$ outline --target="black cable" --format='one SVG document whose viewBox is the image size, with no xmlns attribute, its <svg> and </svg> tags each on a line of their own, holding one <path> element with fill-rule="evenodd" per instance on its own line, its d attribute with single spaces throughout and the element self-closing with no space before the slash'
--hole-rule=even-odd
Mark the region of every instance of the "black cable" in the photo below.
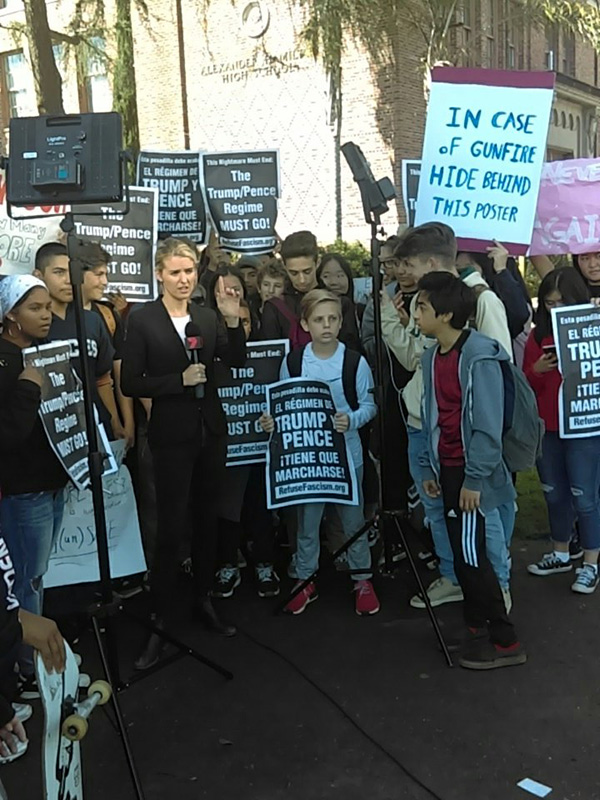
<svg viewBox="0 0 600 800">
<path fill-rule="evenodd" d="M 236 623 L 237 629 L 253 643 L 278 657 L 288 665 L 318 692 L 330 702 L 356 730 L 393 763 L 411 780 L 436 800 L 445 800 L 425 784 L 383 745 L 367 732 L 344 708 L 337 700 L 318 684 L 293 661 L 275 648 L 260 641 Z"/>
</svg>

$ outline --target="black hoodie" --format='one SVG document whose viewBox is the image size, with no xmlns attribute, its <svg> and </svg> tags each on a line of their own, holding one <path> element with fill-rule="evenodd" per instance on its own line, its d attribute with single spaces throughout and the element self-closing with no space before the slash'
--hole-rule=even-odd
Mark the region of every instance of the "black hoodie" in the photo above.
<svg viewBox="0 0 600 800">
<path fill-rule="evenodd" d="M 38 385 L 28 380 L 18 380 L 23 368 L 22 352 L 18 346 L 0 336 L 0 491 L 3 496 L 56 490 L 64 487 L 68 479 L 67 475 L 50 445 L 38 413 L 40 404 L 41 391 Z"/>
</svg>

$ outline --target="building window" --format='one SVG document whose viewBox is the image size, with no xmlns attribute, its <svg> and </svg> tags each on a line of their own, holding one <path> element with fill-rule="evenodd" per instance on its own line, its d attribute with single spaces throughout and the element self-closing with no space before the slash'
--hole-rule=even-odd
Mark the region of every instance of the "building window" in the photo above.
<svg viewBox="0 0 600 800">
<path fill-rule="evenodd" d="M 524 27 L 523 12 L 513 0 L 509 0 L 506 4 L 506 26 L 505 49 L 505 67 L 508 69 L 519 70 L 523 70 L 525 64 Z"/>
<path fill-rule="evenodd" d="M 557 24 L 548 24 L 546 27 L 546 62 L 545 66 L 547 70 L 554 71 L 558 70 L 559 35 L 559 30 Z"/>
<path fill-rule="evenodd" d="M 2 55 L 2 83 L 3 95 L 5 99 L 4 108 L 5 123 L 11 118 L 37 115 L 38 111 L 35 98 L 32 91 L 30 68 L 22 51 Z"/>
<path fill-rule="evenodd" d="M 476 66 L 478 62 L 476 50 L 477 48 L 477 10 L 475 0 L 464 0 L 461 8 L 459 12 L 459 19 L 462 29 L 462 40 L 461 45 L 462 53 L 461 62 L 463 66 Z"/>
<path fill-rule="evenodd" d="M 83 58 L 83 63 L 80 62 L 81 79 L 80 92 L 80 102 L 81 110 L 85 112 L 104 112 L 112 110 L 112 92 L 107 72 L 107 63 L 104 55 L 106 43 L 102 37 L 92 37 Z"/>
<path fill-rule="evenodd" d="M 575 37 L 572 32 L 565 31 L 563 35 L 563 45 L 561 71 L 564 74 L 575 78 L 576 64 L 576 46 Z"/>
<path fill-rule="evenodd" d="M 483 66 L 490 68 L 498 67 L 497 41 L 498 39 L 499 27 L 498 0 L 485 0 L 482 4 L 482 26 L 483 48 Z"/>
</svg>

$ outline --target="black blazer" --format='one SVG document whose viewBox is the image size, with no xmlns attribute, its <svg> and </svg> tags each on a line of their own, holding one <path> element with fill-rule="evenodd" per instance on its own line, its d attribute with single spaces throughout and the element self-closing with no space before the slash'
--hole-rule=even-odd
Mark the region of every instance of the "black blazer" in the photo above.
<svg viewBox="0 0 600 800">
<path fill-rule="evenodd" d="M 199 327 L 203 340 L 203 349 L 199 360 L 207 366 L 207 379 L 204 398 L 197 401 L 193 387 L 184 387 L 182 374 L 190 364 L 188 354 L 162 301 L 159 299 L 130 314 L 122 362 L 121 387 L 124 394 L 133 397 L 147 397 L 153 400 L 148 435 L 150 445 L 163 446 L 183 443 L 196 438 L 202 418 L 209 432 L 218 436 L 227 434 L 226 420 L 218 395 L 214 372 L 214 359 L 219 357 L 226 366 L 243 366 L 246 359 L 245 337 L 241 324 L 236 328 L 227 328 L 214 310 L 190 304 L 191 320 Z"/>
</svg>

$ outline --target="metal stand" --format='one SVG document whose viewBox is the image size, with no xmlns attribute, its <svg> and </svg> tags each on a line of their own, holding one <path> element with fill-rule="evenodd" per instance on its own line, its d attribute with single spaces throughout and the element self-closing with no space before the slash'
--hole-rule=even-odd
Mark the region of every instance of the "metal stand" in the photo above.
<svg viewBox="0 0 600 800">
<path fill-rule="evenodd" d="M 67 250 L 69 259 L 70 279 L 73 291 L 73 306 L 79 350 L 81 379 L 83 386 L 85 414 L 88 441 L 90 478 L 100 577 L 101 601 L 93 605 L 88 611 L 93 629 L 96 643 L 106 678 L 113 688 L 112 702 L 118 729 L 137 800 L 145 800 L 118 698 L 118 692 L 140 679 L 184 656 L 189 655 L 227 678 L 233 678 L 232 674 L 222 666 L 210 660 L 162 630 L 133 617 L 139 624 L 150 629 L 179 650 L 175 658 L 165 659 L 154 668 L 126 682 L 121 681 L 119 664 L 116 617 L 122 610 L 122 599 L 112 591 L 106 521 L 102 483 L 104 454 L 99 450 L 92 392 L 92 379 L 87 349 L 87 340 L 82 295 L 83 276 L 85 269 L 85 243 L 75 236 L 73 214 L 69 211 L 61 223 L 61 229 L 67 233 Z"/>
</svg>

